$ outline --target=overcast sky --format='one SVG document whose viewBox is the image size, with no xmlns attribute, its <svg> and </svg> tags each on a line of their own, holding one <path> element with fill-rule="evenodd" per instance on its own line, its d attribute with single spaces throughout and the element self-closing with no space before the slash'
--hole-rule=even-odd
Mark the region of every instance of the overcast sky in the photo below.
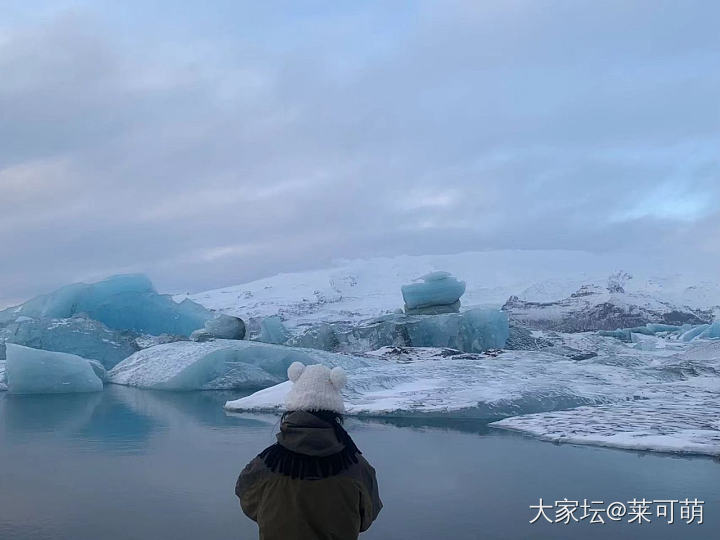
<svg viewBox="0 0 720 540">
<path fill-rule="evenodd" d="M 720 3 L 711 1 L 499 1 L 378 2 L 102 1 L 16 1 L 3 1 L 0 10 L 0 305 L 9 304 L 72 281 L 94 279 L 121 272 L 145 271 L 162 291 L 196 291 L 237 283 L 280 272 L 323 266 L 334 258 L 497 249 L 586 249 L 599 252 L 646 251 L 685 264 L 720 266 Z"/>
</svg>

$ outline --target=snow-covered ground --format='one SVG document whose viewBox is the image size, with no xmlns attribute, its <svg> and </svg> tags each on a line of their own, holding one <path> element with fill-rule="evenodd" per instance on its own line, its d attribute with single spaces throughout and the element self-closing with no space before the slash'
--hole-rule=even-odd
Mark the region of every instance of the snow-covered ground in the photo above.
<svg viewBox="0 0 720 540">
<path fill-rule="evenodd" d="M 583 285 L 592 284 L 606 288 L 609 275 L 623 269 L 634 276 L 624 283 L 627 294 L 644 295 L 644 301 L 667 302 L 705 309 L 720 305 L 720 284 L 704 275 L 664 273 L 651 261 L 644 261 L 640 258 L 619 260 L 585 252 L 569 251 L 487 251 L 435 256 L 404 256 L 343 261 L 321 270 L 282 274 L 235 286 L 188 295 L 176 295 L 178 301 L 188 297 L 208 308 L 247 319 L 279 314 L 288 328 L 311 325 L 321 322 L 351 322 L 370 318 L 402 308 L 403 302 L 400 287 L 431 271 L 444 270 L 465 281 L 468 288 L 461 300 L 464 308 L 477 305 L 501 305 L 514 295 L 525 301 L 550 302 L 567 298 Z"/>
</svg>

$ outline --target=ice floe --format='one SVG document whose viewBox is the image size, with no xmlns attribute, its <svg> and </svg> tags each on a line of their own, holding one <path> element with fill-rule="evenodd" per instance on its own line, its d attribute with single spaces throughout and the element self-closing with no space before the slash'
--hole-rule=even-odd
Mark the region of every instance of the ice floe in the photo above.
<svg viewBox="0 0 720 540">
<path fill-rule="evenodd" d="M 510 351 L 488 354 L 464 354 L 449 349 L 418 349 L 386 348 L 374 354 L 377 361 L 351 371 L 344 393 L 348 415 L 391 416 L 471 417 L 497 421 L 493 427 L 517 430 L 551 440 L 663 451 L 720 454 L 718 419 L 720 415 L 720 342 L 704 342 L 689 346 L 678 342 L 671 347 L 646 350 L 592 334 L 570 336 L 569 345 L 594 347 L 598 356 L 581 360 L 574 360 L 557 352 L 539 351 Z M 281 411 L 289 383 L 283 383 L 226 404 L 227 411 Z"/>
<path fill-rule="evenodd" d="M 287 378 L 287 369 L 292 362 L 297 361 L 307 364 L 321 363 L 332 367 L 341 366 L 351 370 L 367 364 L 366 360 L 351 356 L 307 349 L 301 349 L 248 341 L 230 340 L 214 340 L 205 342 L 183 341 L 154 346 L 136 353 L 115 366 L 108 374 L 108 380 L 113 383 L 144 388 L 166 390 L 200 390 L 255 389 L 279 383 Z"/>
<path fill-rule="evenodd" d="M 104 367 L 110 368 L 135 352 L 140 348 L 131 334 L 110 329 L 102 323 L 83 316 L 78 315 L 69 318 L 51 319 L 35 319 L 28 317 L 20 317 L 0 329 L 0 359 L 5 358 L 5 341 L 38 349 L 74 354 L 101 362 Z"/>
<path fill-rule="evenodd" d="M 97 363 L 93 366 L 90 361 L 76 355 L 64 353 L 46 351 L 7 343 L 6 377 L 8 392 L 15 394 L 76 393 L 101 391 L 104 387 L 101 379 L 96 373 L 97 369 L 101 374 L 105 369 Z"/>
</svg>

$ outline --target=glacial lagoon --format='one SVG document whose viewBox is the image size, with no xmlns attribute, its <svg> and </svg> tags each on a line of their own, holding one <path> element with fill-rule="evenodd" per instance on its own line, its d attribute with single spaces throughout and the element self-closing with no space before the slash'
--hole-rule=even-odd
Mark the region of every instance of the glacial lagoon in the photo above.
<svg viewBox="0 0 720 540">
<path fill-rule="evenodd" d="M 0 394 L 0 538 L 11 540 L 181 539 L 217 540 L 258 538 L 256 526 L 242 515 L 233 491 L 238 472 L 260 450 L 273 442 L 279 421 L 275 415 L 226 414 L 222 403 L 242 396 L 237 392 L 159 392 L 109 385 L 102 393 L 24 396 Z M 364 454 L 376 467 L 385 508 L 372 528 L 360 537 L 367 540 L 451 538 L 457 540 L 535 538 L 717 539 L 720 534 L 720 463 L 717 459 L 549 443 L 514 433 L 490 428 L 476 420 L 364 420 L 352 418 L 346 424 Z M 636 499 L 702 499 L 704 524 L 686 524 L 677 517 L 673 526 L 652 515 L 652 523 L 628 523 L 628 517 L 614 523 L 590 524 L 587 520 L 567 524 L 530 523 L 540 496 L 546 503 L 561 500 L 628 501 Z"/>
</svg>

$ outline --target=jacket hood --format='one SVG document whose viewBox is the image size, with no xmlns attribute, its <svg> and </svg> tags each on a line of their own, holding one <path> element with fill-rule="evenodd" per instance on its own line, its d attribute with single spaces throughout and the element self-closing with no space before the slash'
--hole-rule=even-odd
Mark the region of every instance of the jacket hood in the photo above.
<svg viewBox="0 0 720 540">
<path fill-rule="evenodd" d="M 309 456 L 322 457 L 332 455 L 342 451 L 346 447 L 338 438 L 332 425 L 318 417 L 306 411 L 294 411 L 287 414 L 280 427 L 280 431 L 277 435 L 278 443 L 283 447 L 293 452 Z"/>
</svg>

